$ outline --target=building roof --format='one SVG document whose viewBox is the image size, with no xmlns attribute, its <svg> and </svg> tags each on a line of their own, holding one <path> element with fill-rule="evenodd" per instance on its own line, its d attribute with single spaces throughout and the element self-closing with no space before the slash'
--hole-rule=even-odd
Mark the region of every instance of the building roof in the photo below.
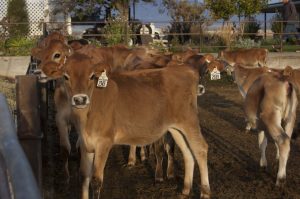
<svg viewBox="0 0 300 199">
<path fill-rule="evenodd" d="M 266 8 L 262 9 L 262 11 L 260 12 L 267 13 L 272 13 L 281 12 L 283 7 L 283 4 L 284 3 L 281 2 L 277 3 L 269 4 Z M 295 5 L 298 12 L 300 11 L 300 0 L 292 0 Z"/>
</svg>

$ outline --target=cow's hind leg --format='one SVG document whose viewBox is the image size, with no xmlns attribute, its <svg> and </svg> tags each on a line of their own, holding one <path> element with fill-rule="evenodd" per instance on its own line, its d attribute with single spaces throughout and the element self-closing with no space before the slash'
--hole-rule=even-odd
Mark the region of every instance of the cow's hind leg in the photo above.
<svg viewBox="0 0 300 199">
<path fill-rule="evenodd" d="M 194 119 L 194 122 L 191 118 L 188 122 L 185 123 L 182 129 L 179 129 L 185 136 L 188 144 L 193 153 L 196 160 L 197 161 L 200 173 L 201 183 L 201 198 L 210 198 L 210 190 L 208 174 L 207 157 L 208 150 L 208 146 L 203 136 L 202 136 L 198 120 Z"/>
<path fill-rule="evenodd" d="M 184 162 L 185 166 L 184 185 L 184 187 L 182 193 L 184 195 L 189 195 L 192 185 L 193 181 L 194 163 L 194 159 L 192 154 L 182 134 L 176 129 L 169 129 L 169 131 L 174 139 L 177 145 L 180 149 L 183 155 Z"/>
<path fill-rule="evenodd" d="M 258 136 L 258 140 L 259 148 L 261 152 L 260 165 L 260 167 L 267 167 L 267 162 L 266 155 L 265 151 L 266 153 L 267 143 L 267 138 L 264 131 L 259 131 Z"/>
<path fill-rule="evenodd" d="M 101 187 L 102 189 L 103 179 L 104 169 L 108 156 L 110 149 L 111 151 L 112 144 L 111 140 L 103 138 L 99 138 L 95 151 L 94 164 L 94 173 L 91 185 L 92 185 L 94 199 L 99 199 L 100 197 Z"/>
<path fill-rule="evenodd" d="M 281 113 L 278 111 L 270 111 L 272 112 L 268 113 L 261 114 L 261 117 L 267 127 L 270 134 L 278 146 L 279 150 L 279 167 L 277 175 L 276 185 L 279 186 L 283 186 L 285 182 L 286 176 L 286 166 L 289 154 L 290 148 L 290 139 L 281 126 Z"/>
<path fill-rule="evenodd" d="M 167 155 L 168 159 L 167 170 L 167 178 L 170 179 L 174 178 L 174 155 L 175 145 L 174 141 L 171 136 L 170 133 L 168 133 L 165 135 L 164 142 L 165 148 Z"/>
<path fill-rule="evenodd" d="M 164 151 L 163 142 L 163 138 L 160 139 L 154 143 L 154 147 L 156 160 L 156 164 L 155 177 L 155 181 L 160 182 L 164 181 L 163 180 L 163 159 Z"/>
</svg>

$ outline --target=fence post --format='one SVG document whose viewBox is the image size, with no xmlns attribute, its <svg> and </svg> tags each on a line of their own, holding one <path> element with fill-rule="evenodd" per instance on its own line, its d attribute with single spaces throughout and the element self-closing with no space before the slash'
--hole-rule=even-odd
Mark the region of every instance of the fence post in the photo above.
<svg viewBox="0 0 300 199">
<path fill-rule="evenodd" d="M 41 142 L 42 136 L 40 124 L 40 107 L 39 96 L 38 81 L 37 77 L 33 75 L 24 75 L 20 76 L 16 76 L 16 94 L 17 116 L 17 133 L 22 147 L 26 155 L 34 173 L 38 185 L 41 191 L 42 185 L 42 165 Z"/>
<path fill-rule="evenodd" d="M 280 52 L 284 51 L 283 50 L 283 37 L 282 39 L 283 33 L 283 21 L 280 21 L 280 30 L 281 28 L 280 35 Z"/>
</svg>

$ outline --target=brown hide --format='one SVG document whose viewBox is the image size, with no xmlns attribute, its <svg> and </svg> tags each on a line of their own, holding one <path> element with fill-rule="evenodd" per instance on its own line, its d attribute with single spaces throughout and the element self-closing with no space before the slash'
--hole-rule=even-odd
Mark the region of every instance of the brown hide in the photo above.
<svg viewBox="0 0 300 199">
<path fill-rule="evenodd" d="M 270 69 L 266 67 L 256 68 L 250 68 L 244 67 L 240 65 L 234 65 L 234 80 L 236 84 L 237 84 L 241 94 L 242 95 L 244 99 L 245 98 L 248 91 L 248 90 L 254 81 L 261 75 L 268 72 L 272 72 L 271 71 Z"/>
<path fill-rule="evenodd" d="M 219 54 L 218 58 L 222 59 L 229 63 L 230 65 L 239 64 L 247 66 L 266 66 L 267 57 L 268 53 L 268 50 L 263 48 L 253 48 L 251 49 L 240 49 L 232 51 L 226 50 L 220 51 Z"/>
</svg>

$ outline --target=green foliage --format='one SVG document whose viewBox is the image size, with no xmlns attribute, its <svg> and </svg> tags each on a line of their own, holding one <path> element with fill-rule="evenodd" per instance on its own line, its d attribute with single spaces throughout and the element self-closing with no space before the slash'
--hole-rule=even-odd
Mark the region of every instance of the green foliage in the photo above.
<svg viewBox="0 0 300 199">
<path fill-rule="evenodd" d="M 251 17 L 250 16 L 245 24 L 244 29 L 245 36 L 244 34 L 245 39 L 246 38 L 255 39 L 257 31 L 260 29 L 260 25 L 255 18 Z"/>
<path fill-rule="evenodd" d="M 125 29 L 124 24 L 120 18 L 116 18 L 118 19 L 109 19 L 107 24 L 103 29 L 103 34 L 105 34 L 104 39 L 105 37 L 105 43 L 107 43 L 109 45 L 115 45 L 124 42 L 125 38 L 124 37 L 125 33 Z M 129 28 L 128 29 L 129 31 Z"/>
<path fill-rule="evenodd" d="M 226 21 L 230 19 L 233 15 L 240 15 L 249 16 L 260 12 L 260 11 L 263 7 L 267 6 L 268 0 L 251 0 L 253 1 L 247 0 L 221 0 L 223 1 L 217 0 L 205 0 L 206 5 L 209 10 L 211 11 L 211 15 L 212 15 L 214 19 L 223 19 Z"/>
<path fill-rule="evenodd" d="M 249 38 L 245 38 L 245 39 L 240 38 L 239 40 L 238 38 L 238 41 L 234 43 L 233 47 L 236 48 L 259 48 L 261 46 L 261 42 L 260 41 L 256 42 L 253 40 Z"/>
<path fill-rule="evenodd" d="M 37 40 L 35 39 L 29 39 L 25 37 L 15 37 L 13 38 L 8 39 L 4 42 L 0 43 L 0 51 L 2 51 L 4 55 L 17 56 L 25 56 L 30 55 L 31 51 L 32 48 L 36 46 Z"/>
<path fill-rule="evenodd" d="M 26 5 L 25 0 L 9 0 L 7 11 L 7 19 L 10 24 L 8 27 L 9 36 L 12 37 L 14 37 L 27 36 L 27 35 L 29 31 L 29 25 L 27 9 Z"/>
<path fill-rule="evenodd" d="M 163 6 L 167 9 L 168 13 L 172 19 L 173 21 L 171 22 L 170 33 L 177 33 L 175 34 L 181 33 L 178 35 L 174 35 L 169 38 L 171 40 L 176 39 L 181 44 L 183 44 L 192 39 L 191 35 L 188 34 L 190 33 L 197 29 L 197 32 L 202 32 L 202 25 L 206 20 L 207 22 L 207 17 L 204 15 L 205 7 L 203 4 L 195 3 L 191 3 L 188 1 L 165 0 L 162 1 L 162 2 Z"/>
</svg>

